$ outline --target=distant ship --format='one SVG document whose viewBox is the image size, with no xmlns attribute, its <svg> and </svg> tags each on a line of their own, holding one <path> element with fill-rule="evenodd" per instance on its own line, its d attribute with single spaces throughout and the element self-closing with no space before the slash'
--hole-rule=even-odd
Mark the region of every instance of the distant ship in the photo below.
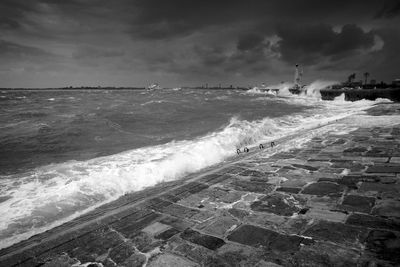
<svg viewBox="0 0 400 267">
<path fill-rule="evenodd" d="M 163 88 L 157 83 L 154 83 L 150 85 L 147 87 L 147 90 L 158 90 Z"/>
</svg>

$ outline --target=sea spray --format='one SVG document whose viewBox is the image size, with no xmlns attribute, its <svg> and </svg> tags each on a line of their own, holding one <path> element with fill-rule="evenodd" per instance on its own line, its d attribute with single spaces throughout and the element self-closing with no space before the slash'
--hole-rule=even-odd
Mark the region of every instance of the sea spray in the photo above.
<svg viewBox="0 0 400 267">
<path fill-rule="evenodd" d="M 336 84 L 338 83 L 334 81 L 332 81 L 316 80 L 310 84 L 306 86 L 305 85 L 305 90 L 300 94 L 303 96 L 312 97 L 316 99 L 321 99 L 321 96 L 320 91 L 325 88 L 326 88 L 331 85 Z"/>
</svg>

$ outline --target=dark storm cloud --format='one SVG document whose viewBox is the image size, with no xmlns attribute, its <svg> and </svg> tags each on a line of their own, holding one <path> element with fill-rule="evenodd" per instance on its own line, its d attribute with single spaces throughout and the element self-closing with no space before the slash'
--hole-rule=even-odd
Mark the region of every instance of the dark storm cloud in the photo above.
<svg viewBox="0 0 400 267">
<path fill-rule="evenodd" d="M 114 50 L 102 49 L 94 47 L 88 46 L 82 46 L 84 47 L 80 47 L 73 53 L 73 57 L 76 59 L 98 58 L 110 58 L 119 57 L 124 55 L 124 51 Z"/>
<path fill-rule="evenodd" d="M 34 58 L 37 59 L 49 59 L 58 57 L 54 55 L 43 50 L 39 48 L 28 46 L 22 45 L 15 43 L 3 40 L 0 39 L 0 56 L 5 59 L 5 58 L 10 59 L 29 60 Z"/>
<path fill-rule="evenodd" d="M 65 0 L 1 0 L 0 5 L 0 39 L 16 45 L 15 51 L 7 47 L 6 52 L 0 53 L 0 60 L 15 58 L 15 65 L 23 66 L 28 61 L 40 68 L 41 63 L 58 54 L 61 66 L 81 72 L 87 71 L 89 66 L 102 66 L 96 70 L 105 79 L 117 70 L 123 70 L 127 81 L 135 71 L 149 80 L 155 72 L 159 75 L 169 74 L 182 80 L 200 74 L 202 78 L 225 77 L 244 74 L 248 80 L 262 73 L 286 73 L 293 63 L 300 63 L 316 70 L 323 68 L 336 72 L 334 65 L 356 67 L 355 62 L 378 62 L 376 57 L 380 57 L 381 66 L 393 67 L 388 55 L 393 55 L 395 49 L 390 36 L 384 30 L 399 17 L 399 1 L 361 0 L 343 0 L 331 1 L 309 0 L 300 1 L 284 0 L 220 0 L 216 1 L 160 0 Z M 375 48 L 377 39 L 382 40 L 382 45 Z"/>
<path fill-rule="evenodd" d="M 265 37 L 258 34 L 247 34 L 239 37 L 239 39 L 237 45 L 238 50 L 240 50 L 244 51 L 253 49 L 258 47 L 261 46 L 265 38 Z"/>
<path fill-rule="evenodd" d="M 301 63 L 309 65 L 317 63 L 322 58 L 326 57 L 334 60 L 339 59 L 352 54 L 361 52 L 359 50 L 371 48 L 374 44 L 374 34 L 371 32 L 365 32 L 356 25 L 351 24 L 343 26 L 340 32 L 335 32 L 331 26 L 326 24 L 317 24 L 319 25 L 304 26 L 306 25 L 299 26 L 287 25 L 278 27 L 277 35 L 282 39 L 278 43 L 278 49 L 281 54 L 282 59 L 290 63 Z"/>
<path fill-rule="evenodd" d="M 396 0 L 385 0 L 383 6 L 376 15 L 375 17 L 378 18 L 391 18 L 400 15 L 400 1 Z"/>
</svg>

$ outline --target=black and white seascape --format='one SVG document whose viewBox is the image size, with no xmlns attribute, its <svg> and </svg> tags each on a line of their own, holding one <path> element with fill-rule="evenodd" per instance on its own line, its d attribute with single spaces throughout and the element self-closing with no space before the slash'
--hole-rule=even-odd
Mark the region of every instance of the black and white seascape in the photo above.
<svg viewBox="0 0 400 267">
<path fill-rule="evenodd" d="M 167 182 L 176 181 L 234 161 L 246 156 L 246 147 L 252 154 L 263 149 L 264 157 L 302 147 L 316 136 L 323 137 L 333 133 L 338 135 L 356 130 L 361 122 L 337 124 L 339 120 L 366 113 L 370 108 L 399 101 L 400 71 L 400 2 L 395 0 L 372 1 L 237 1 L 75 0 L 68 1 L 44 0 L 0 0 L 0 250 L 73 220 L 119 198 Z M 389 127 L 394 121 L 377 116 L 369 122 Z M 272 152 L 271 142 L 277 145 Z"/>
</svg>

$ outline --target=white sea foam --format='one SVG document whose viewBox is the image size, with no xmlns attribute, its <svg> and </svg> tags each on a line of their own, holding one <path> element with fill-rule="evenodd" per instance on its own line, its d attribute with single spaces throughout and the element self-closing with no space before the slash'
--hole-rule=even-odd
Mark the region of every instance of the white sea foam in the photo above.
<svg viewBox="0 0 400 267">
<path fill-rule="evenodd" d="M 100 205 L 113 200 L 129 192 L 137 191 L 164 181 L 176 180 L 186 175 L 223 161 L 230 157 L 235 155 L 235 148 L 274 140 L 311 129 L 364 110 L 377 102 L 363 100 L 349 103 L 341 100 L 328 102 L 305 96 L 295 98 L 281 98 L 282 101 L 314 107 L 310 111 L 300 115 L 292 115 L 273 119 L 269 118 L 255 121 L 240 120 L 234 117 L 224 129 L 193 140 L 173 141 L 166 144 L 136 149 L 113 155 L 84 161 L 72 161 L 60 164 L 54 164 L 38 168 L 31 172 L 10 177 L 0 177 L 0 194 L 13 197 L 0 204 L 0 209 L 6 213 L 0 217 L 0 248 L 5 247 L 40 232 L 58 225 Z M 309 140 L 310 136 L 299 136 L 286 145 L 281 147 L 286 149 Z"/>
</svg>

